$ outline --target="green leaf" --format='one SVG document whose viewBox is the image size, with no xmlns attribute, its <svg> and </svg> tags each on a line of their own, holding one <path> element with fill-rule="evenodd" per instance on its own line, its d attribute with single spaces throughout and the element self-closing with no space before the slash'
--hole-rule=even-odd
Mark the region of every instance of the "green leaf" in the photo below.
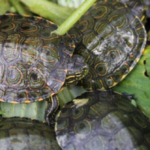
<svg viewBox="0 0 150 150">
<path fill-rule="evenodd" d="M 62 107 L 68 102 L 72 100 L 78 96 L 86 92 L 86 90 L 81 87 L 77 86 L 71 86 L 66 88 L 65 88 L 60 92 L 58 94 L 60 106 Z"/>
<path fill-rule="evenodd" d="M 38 101 L 28 104 L 15 104 L 3 102 L 0 102 L 0 115 L 2 111 L 2 116 L 7 118 L 12 117 L 24 117 L 33 119 L 41 121 L 45 121 L 44 117 L 45 115 L 45 111 L 48 105 L 46 100 L 44 100 L 40 102 Z M 83 88 L 75 86 L 71 86 L 73 87 L 63 88 L 58 94 L 59 102 L 61 107 L 63 107 L 63 105 L 69 101 L 73 100 L 75 98 L 85 92 L 85 90 Z M 50 101 L 50 99 L 46 99 L 49 101 Z"/>
<path fill-rule="evenodd" d="M 0 15 L 2 15 L 6 13 L 10 8 L 10 6 L 8 2 L 8 0 L 0 0 Z"/>
<path fill-rule="evenodd" d="M 29 8 L 31 12 L 38 14 L 38 15 L 48 19 L 52 21 L 58 25 L 60 24 L 70 16 L 70 14 L 75 10 L 67 7 L 60 6 L 52 2 L 45 0 L 21 0 L 21 2 Z"/>
<path fill-rule="evenodd" d="M 78 8 L 85 0 L 57 0 L 58 4 L 61 5 L 65 6 L 70 7 Z"/>
<path fill-rule="evenodd" d="M 139 62 L 129 75 L 120 83 L 115 87 L 114 86 L 113 90 L 123 93 L 133 94 L 137 101 L 138 106 L 139 106 L 144 113 L 150 118 L 150 77 L 148 77 L 145 73 L 146 69 L 149 70 L 150 68 L 150 46 L 148 46 L 144 52 L 144 53 Z M 148 73 L 149 75 L 149 72 Z"/>
<path fill-rule="evenodd" d="M 12 117 L 23 117 L 30 118 L 42 121 L 44 121 L 45 107 L 46 109 L 47 105 L 46 101 L 42 101 L 40 102 L 36 102 L 28 104 L 14 104 L 2 102 L 0 104 L 2 113 L 3 112 L 2 116 L 7 118 Z"/>
<path fill-rule="evenodd" d="M 25 6 L 23 6 L 20 2 L 20 0 L 9 0 L 9 1 L 14 7 L 18 13 L 22 15 L 27 15 L 25 14 L 31 15 L 31 13 L 27 10 Z"/>
<path fill-rule="evenodd" d="M 85 2 L 81 4 L 79 8 L 74 11 L 68 18 L 68 19 L 63 22 L 57 29 L 58 30 L 56 30 L 51 33 L 55 33 L 59 35 L 62 35 L 69 31 L 73 26 L 81 17 L 94 3 L 95 2 L 97 1 L 95 0 L 86 0 Z"/>
<path fill-rule="evenodd" d="M 149 56 L 147 57 L 146 57 L 144 61 L 145 65 L 145 75 L 150 78 L 150 56 Z"/>
</svg>

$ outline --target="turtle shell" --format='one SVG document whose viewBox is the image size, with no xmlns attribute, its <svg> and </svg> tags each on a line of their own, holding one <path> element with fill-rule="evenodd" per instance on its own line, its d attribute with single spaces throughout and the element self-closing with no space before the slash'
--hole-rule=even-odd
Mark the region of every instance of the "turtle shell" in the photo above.
<svg viewBox="0 0 150 150">
<path fill-rule="evenodd" d="M 118 2 L 112 3 L 103 3 L 99 1 L 94 4 L 72 29 L 69 32 L 76 42 L 75 53 L 79 54 L 85 58 L 85 62 L 89 65 L 89 74 L 84 78 L 80 84 L 87 88 L 88 90 L 97 89 L 106 89 L 114 86 L 123 79 L 124 79 L 127 74 L 132 70 L 137 63 L 145 47 L 146 41 L 146 32 L 143 24 L 140 19 L 131 12 L 129 8 L 122 3 Z"/>
<path fill-rule="evenodd" d="M 56 138 L 55 133 L 53 128 L 51 128 L 45 124 L 44 124 L 41 122 L 36 121 L 32 121 L 28 119 L 14 118 L 6 119 L 2 118 L 4 119 L 0 120 L 0 149 L 3 150 L 46 150 L 61 150 L 56 140 Z"/>
<path fill-rule="evenodd" d="M 150 17 L 149 10 L 150 12 L 149 8 L 150 10 L 150 1 L 148 0 L 113 0 L 110 2 L 115 3 L 116 1 L 121 2 L 129 7 L 130 10 L 142 20 L 142 22 L 145 22 L 145 16 L 148 17 Z"/>
<path fill-rule="evenodd" d="M 118 0 L 128 6 L 132 12 L 136 15 L 141 19 L 142 19 L 142 18 L 145 14 L 146 9 L 148 9 L 147 5 L 145 0 Z M 117 1 L 115 0 L 114 0 L 112 1 Z"/>
<path fill-rule="evenodd" d="M 57 26 L 51 22 L 41 18 L 42 17 L 22 16 L 11 14 L 0 16 L 0 101 L 15 103 L 29 103 L 38 100 L 40 101 L 54 94 L 61 88 L 65 81 L 67 70 L 67 63 L 69 58 L 71 57 L 74 50 L 74 43 L 69 36 L 70 35 L 59 36 L 55 34 L 51 34 L 51 32 L 57 29 Z"/>
<path fill-rule="evenodd" d="M 128 98 L 119 94 L 111 92 L 103 91 L 93 92 L 87 93 L 68 103 L 60 110 L 56 118 L 55 131 L 57 140 L 62 150 L 150 150 L 150 128 L 148 118 L 135 107 Z"/>
<path fill-rule="evenodd" d="M 147 6 L 147 10 L 146 14 L 149 19 L 150 17 L 150 1 L 148 0 L 144 0 L 145 5 Z"/>
</svg>

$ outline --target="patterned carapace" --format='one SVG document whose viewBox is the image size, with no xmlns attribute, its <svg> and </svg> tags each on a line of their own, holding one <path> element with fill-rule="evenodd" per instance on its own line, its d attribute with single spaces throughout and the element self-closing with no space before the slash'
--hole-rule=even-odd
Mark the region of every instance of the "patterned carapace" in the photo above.
<svg viewBox="0 0 150 150">
<path fill-rule="evenodd" d="M 67 69 L 67 65 L 66 65 L 74 50 L 74 43 L 68 35 L 60 36 L 50 33 L 58 27 L 51 22 L 41 18 L 41 17 L 22 16 L 11 14 L 6 15 L 0 16 L 0 101 L 15 103 L 29 103 L 38 100 L 40 101 L 54 94 L 61 88 L 65 81 L 66 77 Z"/>
<path fill-rule="evenodd" d="M 132 12 L 133 13 L 141 19 L 143 20 L 145 17 L 146 11 L 148 8 L 147 0 L 112 0 L 111 2 L 113 3 L 117 2 L 121 2 L 126 5 L 128 6 L 128 7 Z M 106 1 L 110 2 L 109 0 Z"/>
<path fill-rule="evenodd" d="M 28 119 L 22 118 L 10 118 L 8 119 L 4 118 L 0 118 L 0 149 L 3 150 L 46 150 L 61 150 L 56 140 L 54 129 L 41 122 L 37 121 L 32 121 Z"/>
<path fill-rule="evenodd" d="M 89 66 L 90 70 L 88 75 L 82 80 L 81 84 L 89 90 L 96 89 L 106 89 L 111 87 L 115 85 L 119 82 L 131 71 L 138 61 L 145 47 L 146 41 L 146 32 L 143 24 L 140 19 L 136 16 L 130 10 L 127 6 L 122 3 L 118 2 L 112 3 L 106 3 L 99 1 L 95 3 L 70 31 L 69 33 L 73 37 L 77 44 L 75 51 L 78 54 L 84 57 L 86 62 Z"/>
<path fill-rule="evenodd" d="M 98 92 L 92 92 L 86 93 L 71 102 L 67 103 L 59 112 L 56 118 L 55 128 L 57 140 L 62 150 L 150 150 L 150 129 L 149 122 L 148 118 L 134 106 L 128 98 L 120 94 L 115 93 L 111 91 L 100 91 Z"/>
</svg>

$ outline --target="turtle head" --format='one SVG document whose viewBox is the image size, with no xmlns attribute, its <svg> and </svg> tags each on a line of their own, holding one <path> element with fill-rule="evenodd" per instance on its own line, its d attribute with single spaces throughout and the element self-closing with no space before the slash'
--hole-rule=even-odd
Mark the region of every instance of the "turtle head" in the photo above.
<svg viewBox="0 0 150 150">
<path fill-rule="evenodd" d="M 67 74 L 66 78 L 65 85 L 75 85 L 79 82 L 78 81 L 85 77 L 88 73 L 89 72 L 89 68 L 87 64 L 85 62 L 83 57 L 78 55 L 72 55 L 74 56 L 70 58 L 68 63 L 67 66 L 68 71 Z"/>
</svg>

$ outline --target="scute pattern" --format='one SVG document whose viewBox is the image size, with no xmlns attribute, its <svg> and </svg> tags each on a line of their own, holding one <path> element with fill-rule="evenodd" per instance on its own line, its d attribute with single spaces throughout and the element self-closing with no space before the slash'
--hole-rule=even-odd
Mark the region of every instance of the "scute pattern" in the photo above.
<svg viewBox="0 0 150 150">
<path fill-rule="evenodd" d="M 104 3 L 107 2 L 114 4 L 118 3 L 119 2 L 120 2 L 127 6 L 132 12 L 133 13 L 137 16 L 143 21 L 145 20 L 145 17 L 149 16 L 147 11 L 147 14 L 145 13 L 149 8 L 150 3 L 149 0 L 110 0 L 112 1 L 106 0 L 99 0 Z M 146 15 L 148 16 L 145 16 Z"/>
<path fill-rule="evenodd" d="M 60 36 L 50 33 L 56 29 L 58 29 L 56 25 L 39 17 L 22 16 L 11 14 L 6 15 L 0 16 L 0 97 L 0 101 L 10 102 L 15 103 L 27 103 L 32 102 L 38 100 L 40 101 L 44 99 L 57 92 L 62 86 L 65 80 L 67 71 L 67 67 L 66 65 L 74 50 L 74 43 L 68 35 Z"/>
<path fill-rule="evenodd" d="M 147 9 L 148 5 L 149 4 L 145 4 L 148 3 L 146 1 L 148 0 L 118 0 L 118 1 L 123 3 L 128 6 L 135 15 L 137 15 L 141 20 L 143 16 L 144 17 L 146 9 Z M 114 1 L 116 0 L 112 0 Z"/>
<path fill-rule="evenodd" d="M 150 142 L 149 138 L 150 131 L 149 122 L 148 118 L 135 107 L 128 98 L 122 95 L 115 93 L 111 91 L 96 91 L 92 92 L 86 93 L 71 102 L 67 103 L 59 112 L 56 118 L 56 122 L 55 127 L 57 140 L 62 150 L 122 150 L 149 150 L 150 146 Z"/>
<path fill-rule="evenodd" d="M 52 128 L 41 122 L 36 121 L 32 121 L 28 119 L 15 118 L 7 119 L 1 118 L 0 123 L 0 149 L 3 150 L 9 150 L 7 149 L 16 150 L 57 150 L 61 150 L 57 143 L 55 135 L 53 128 Z"/>
<path fill-rule="evenodd" d="M 113 3 L 105 3 L 100 1 L 95 3 L 79 21 L 74 27 L 74 28 L 70 30 L 69 34 L 71 34 L 75 41 L 77 45 L 75 51 L 79 55 L 83 56 L 86 62 L 90 66 L 89 73 L 80 83 L 89 90 L 96 89 L 106 89 L 111 87 L 115 85 L 119 82 L 131 71 L 138 61 L 144 49 L 146 42 L 146 32 L 142 23 L 139 18 L 132 13 L 126 6 L 119 2 Z"/>
</svg>

